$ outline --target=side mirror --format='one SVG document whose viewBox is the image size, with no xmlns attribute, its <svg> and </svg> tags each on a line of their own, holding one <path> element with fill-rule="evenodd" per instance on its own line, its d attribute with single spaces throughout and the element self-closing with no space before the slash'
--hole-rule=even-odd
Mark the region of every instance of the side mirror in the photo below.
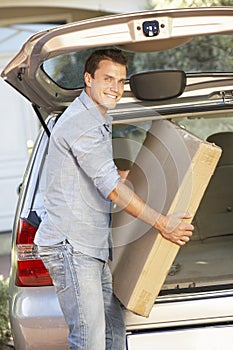
<svg viewBox="0 0 233 350">
<path fill-rule="evenodd" d="M 185 88 L 186 84 L 186 75 L 184 71 L 178 70 L 165 70 L 163 71 L 150 71 L 134 74 L 131 76 L 129 81 L 131 90 L 136 98 L 140 100 L 147 100 L 156 101 L 168 99 L 172 98 L 177 97 L 182 94 Z"/>
</svg>

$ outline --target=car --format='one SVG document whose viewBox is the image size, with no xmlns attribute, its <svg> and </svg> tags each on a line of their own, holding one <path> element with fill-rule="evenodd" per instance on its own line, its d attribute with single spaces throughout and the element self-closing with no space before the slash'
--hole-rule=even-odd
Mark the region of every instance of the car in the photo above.
<svg viewBox="0 0 233 350">
<path fill-rule="evenodd" d="M 122 99 L 111 113 L 113 120 L 113 139 L 121 139 L 128 156 L 116 161 L 123 170 L 131 168 L 152 124 L 165 119 L 196 135 L 205 142 L 213 143 L 220 146 L 223 152 L 215 172 L 209 184 L 193 221 L 195 228 L 193 236 L 189 243 L 180 249 L 148 317 L 142 317 L 125 309 L 126 333 L 126 349 L 131 350 L 171 349 L 188 350 L 233 349 L 233 261 L 232 256 L 233 244 L 233 77 L 232 53 L 233 33 L 233 7 L 197 8 L 158 10 L 106 16 L 63 25 L 36 34 L 27 41 L 17 55 L 2 72 L 3 79 L 31 102 L 42 126 L 26 169 L 20 191 L 12 235 L 12 260 L 10 276 L 9 301 L 10 321 L 16 350 L 62 350 L 68 348 L 67 337 L 68 331 L 50 277 L 41 260 L 33 240 L 37 229 L 45 213 L 43 202 L 47 153 L 50 133 L 60 115 L 83 89 L 83 62 L 93 49 L 101 47 L 119 47 L 129 56 L 129 74 Z M 205 55 L 212 46 L 214 51 L 206 59 Z M 198 67 L 194 61 L 196 56 L 201 57 Z M 213 37 L 218 38 L 217 45 L 213 45 Z M 219 50 L 224 50 L 220 61 Z M 116 142 L 116 149 L 122 142 Z M 142 81 L 134 77 L 142 76 Z M 192 57 L 187 61 L 188 53 Z M 217 71 L 220 63 L 221 71 Z M 187 47 L 186 51 L 180 50 Z"/>
</svg>

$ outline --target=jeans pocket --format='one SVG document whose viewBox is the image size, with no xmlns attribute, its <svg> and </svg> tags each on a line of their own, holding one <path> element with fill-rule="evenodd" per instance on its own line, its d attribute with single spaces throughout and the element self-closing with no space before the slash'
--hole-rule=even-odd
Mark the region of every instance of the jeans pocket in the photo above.
<svg viewBox="0 0 233 350">
<path fill-rule="evenodd" d="M 57 292 L 61 291 L 62 290 L 66 287 L 65 270 L 65 261 L 63 252 L 59 248 L 47 247 L 38 247 L 38 250 L 41 258 L 47 270 L 48 270 L 53 281 L 54 286 Z"/>
</svg>

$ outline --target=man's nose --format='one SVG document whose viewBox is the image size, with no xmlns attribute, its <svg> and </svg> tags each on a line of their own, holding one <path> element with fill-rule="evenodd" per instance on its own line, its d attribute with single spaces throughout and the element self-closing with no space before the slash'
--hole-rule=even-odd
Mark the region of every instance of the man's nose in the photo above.
<svg viewBox="0 0 233 350">
<path fill-rule="evenodd" d="M 119 85 L 120 85 L 118 81 L 116 80 L 117 81 L 113 80 L 111 86 L 111 88 L 112 90 L 117 92 L 119 89 Z"/>
</svg>

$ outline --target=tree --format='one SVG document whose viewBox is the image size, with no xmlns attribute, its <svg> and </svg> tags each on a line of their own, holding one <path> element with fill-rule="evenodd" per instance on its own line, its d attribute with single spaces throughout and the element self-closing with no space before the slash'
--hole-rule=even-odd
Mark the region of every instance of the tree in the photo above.
<svg viewBox="0 0 233 350">
<path fill-rule="evenodd" d="M 161 52 L 157 52 L 140 54 L 136 54 L 133 61 L 132 71 L 134 70 L 138 71 L 156 69 L 170 69 L 172 68 L 181 69 L 187 72 L 193 72 L 204 71 L 213 72 L 220 71 L 224 72 L 233 70 L 233 62 L 232 58 L 233 54 L 233 37 L 229 35 L 213 35 L 211 36 L 201 36 L 193 38 L 190 42 L 174 49 Z M 167 8 L 192 7 L 205 6 L 224 6 L 231 5 L 232 0 L 185 0 L 150 0 L 148 3 L 148 8 L 152 9 Z"/>
<path fill-rule="evenodd" d="M 157 9 L 168 8 L 195 7 L 217 6 L 231 6 L 232 4 L 232 0 L 148 0 L 148 9 Z"/>
<path fill-rule="evenodd" d="M 161 52 L 157 52 L 140 54 L 135 54 L 132 70 L 137 71 L 160 69 L 181 69 L 187 72 L 199 72 L 197 71 L 215 72 L 220 71 L 225 72 L 233 70 L 232 49 L 233 45 L 233 41 L 232 37 L 223 35 L 216 36 L 203 36 L 194 38 L 188 43 L 179 47 Z"/>
</svg>

